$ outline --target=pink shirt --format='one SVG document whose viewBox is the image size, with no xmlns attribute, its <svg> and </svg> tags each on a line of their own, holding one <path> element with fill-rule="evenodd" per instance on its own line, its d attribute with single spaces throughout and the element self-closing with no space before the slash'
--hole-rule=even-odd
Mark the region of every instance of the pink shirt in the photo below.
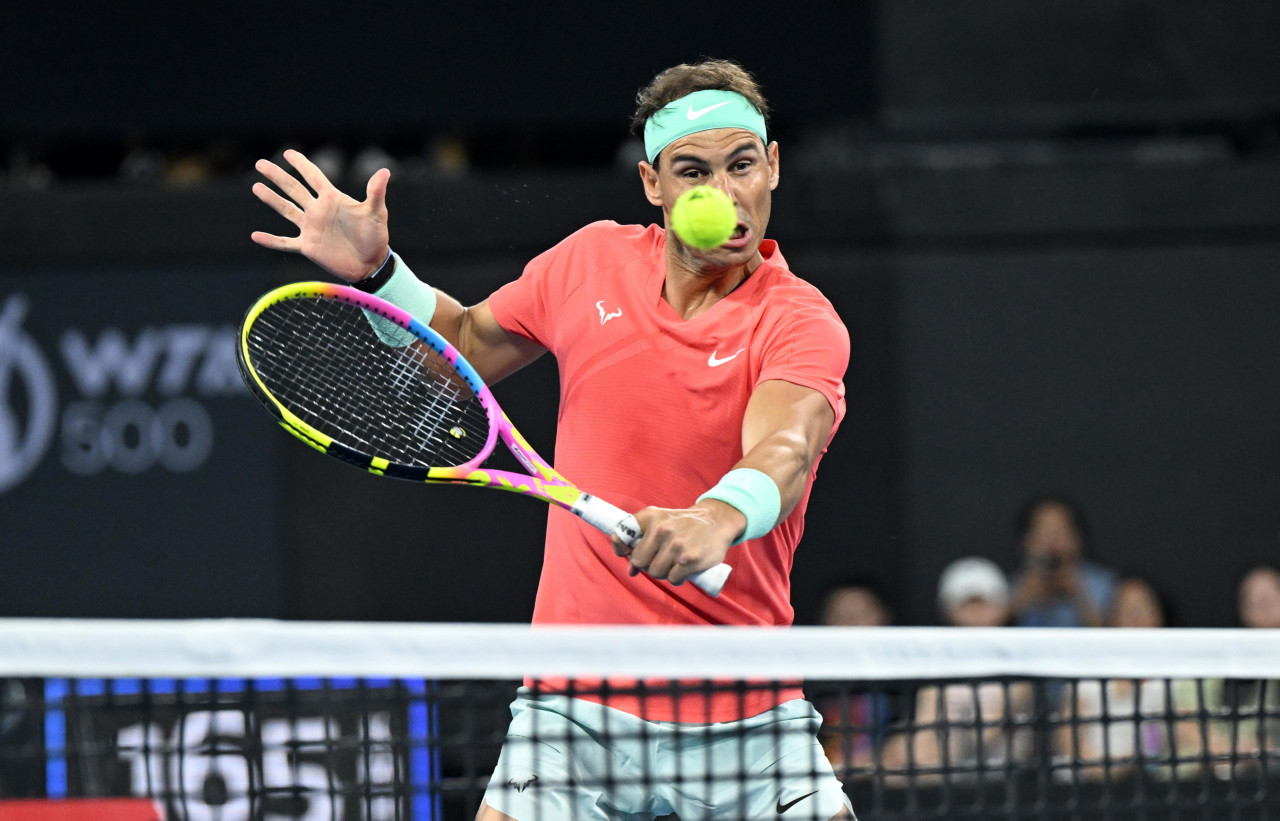
<svg viewBox="0 0 1280 821">
<path fill-rule="evenodd" d="M 833 308 L 817 289 L 792 274 L 773 240 L 761 242 L 764 261 L 741 286 L 702 314 L 686 322 L 662 297 L 666 266 L 664 229 L 597 221 L 530 261 L 521 277 L 495 292 L 488 303 L 503 328 L 541 344 L 557 357 L 560 376 L 560 408 L 554 466 L 579 487 L 631 512 L 647 506 L 687 508 L 742 458 L 741 423 L 750 394 L 762 381 L 780 379 L 817 390 L 831 402 L 837 427 L 846 412 L 842 379 L 849 361 L 850 337 Z M 725 560 L 735 569 L 719 598 L 712 598 L 688 583 L 679 587 L 643 575 L 628 577 L 628 563 L 614 554 L 608 537 L 563 510 L 550 509 L 544 562 L 533 618 L 535 624 L 660 624 L 788 626 L 793 621 L 789 577 L 813 478 L 811 473 L 803 496 L 787 519 L 765 536 L 731 548 Z M 652 698 L 628 711 L 661 721 L 674 718 Z M 714 716 L 738 717 L 738 695 L 730 693 L 711 708 Z M 686 714 L 681 706 L 681 721 L 726 720 Z M 748 706 L 748 715 L 774 705 L 761 703 Z"/>
</svg>

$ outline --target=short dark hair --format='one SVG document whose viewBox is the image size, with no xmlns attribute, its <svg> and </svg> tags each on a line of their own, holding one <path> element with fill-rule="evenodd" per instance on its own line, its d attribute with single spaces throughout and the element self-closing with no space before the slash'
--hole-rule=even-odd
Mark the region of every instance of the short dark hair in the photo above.
<svg viewBox="0 0 1280 821">
<path fill-rule="evenodd" d="M 757 81 L 751 73 L 734 61 L 705 58 L 696 63 L 676 65 L 657 74 L 650 83 L 639 91 L 636 98 L 637 107 L 632 118 L 630 129 L 634 136 L 643 139 L 645 123 L 652 115 L 672 102 L 696 91 L 715 89 L 737 92 L 746 98 L 768 122 L 769 107 Z"/>
</svg>

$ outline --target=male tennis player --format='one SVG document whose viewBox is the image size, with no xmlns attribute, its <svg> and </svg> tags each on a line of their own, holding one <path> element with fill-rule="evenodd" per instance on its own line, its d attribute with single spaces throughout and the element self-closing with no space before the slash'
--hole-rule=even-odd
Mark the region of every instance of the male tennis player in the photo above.
<svg viewBox="0 0 1280 821">
<path fill-rule="evenodd" d="M 789 575 L 817 465 L 845 412 L 843 377 L 849 358 L 848 332 L 821 292 L 792 274 L 774 241 L 764 239 L 779 175 L 778 145 L 766 136 L 767 105 L 751 75 L 732 62 L 708 61 L 666 69 L 640 92 L 632 128 L 647 150 L 638 170 L 647 200 L 663 209 L 665 227 L 597 222 L 584 227 L 528 263 L 522 276 L 471 308 L 420 281 L 390 248 L 385 198 L 390 172 L 382 168 L 370 178 L 363 203 L 341 194 L 305 156 L 290 150 L 284 157 L 302 179 L 263 159 L 256 168 L 286 196 L 258 182 L 253 193 L 300 229 L 294 238 L 254 232 L 253 240 L 269 248 L 302 253 L 333 274 L 399 305 L 450 340 L 490 384 L 551 350 L 560 368 L 561 406 L 554 464 L 581 487 L 634 512 L 645 534 L 633 549 L 609 540 L 574 516 L 552 508 L 533 620 L 536 624 L 790 625 Z M 851 818 L 853 813 L 815 738 L 820 719 L 797 686 L 736 692 L 564 697 L 545 693 L 557 683 L 539 682 L 538 695 L 526 691 L 516 700 L 507 740 L 478 819 L 652 818 L 674 813 L 682 819 Z M 736 204 L 739 224 L 728 242 L 709 250 L 692 249 L 670 230 L 670 207 L 680 193 L 700 184 L 721 187 Z M 721 595 L 713 599 L 683 580 L 726 559 L 735 568 Z M 690 729 L 715 723 L 713 740 L 688 743 Z M 576 743 L 556 745 L 530 741 L 536 735 L 572 737 Z"/>
</svg>

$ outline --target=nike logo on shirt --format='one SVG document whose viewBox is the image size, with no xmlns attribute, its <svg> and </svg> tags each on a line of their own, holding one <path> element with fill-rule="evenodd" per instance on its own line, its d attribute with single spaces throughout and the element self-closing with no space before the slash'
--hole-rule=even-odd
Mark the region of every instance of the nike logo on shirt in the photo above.
<svg viewBox="0 0 1280 821">
<path fill-rule="evenodd" d="M 696 110 L 690 105 L 687 110 L 686 115 L 689 120 L 696 120 L 713 110 L 725 105 L 729 104 L 729 101 L 725 101 Z"/>
<path fill-rule="evenodd" d="M 784 814 L 790 808 L 801 801 L 817 793 L 816 789 L 815 791 L 809 793 L 792 800 L 784 804 L 779 799 L 776 806 L 776 813 L 780 815 Z"/>
<path fill-rule="evenodd" d="M 714 351 L 708 358 L 708 366 L 715 367 L 724 364 L 732 360 L 742 352 L 746 348 L 740 348 L 738 351 L 726 357 L 722 358 L 717 358 L 717 352 Z"/>
</svg>

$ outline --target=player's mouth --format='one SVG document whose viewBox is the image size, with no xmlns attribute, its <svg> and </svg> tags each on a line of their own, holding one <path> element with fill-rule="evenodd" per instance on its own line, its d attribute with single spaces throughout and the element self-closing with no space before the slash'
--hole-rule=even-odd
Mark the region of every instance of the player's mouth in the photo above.
<svg viewBox="0 0 1280 821">
<path fill-rule="evenodd" d="M 748 246 L 751 236 L 750 229 L 743 223 L 739 222 L 728 240 L 721 246 L 737 249 Z"/>
</svg>

